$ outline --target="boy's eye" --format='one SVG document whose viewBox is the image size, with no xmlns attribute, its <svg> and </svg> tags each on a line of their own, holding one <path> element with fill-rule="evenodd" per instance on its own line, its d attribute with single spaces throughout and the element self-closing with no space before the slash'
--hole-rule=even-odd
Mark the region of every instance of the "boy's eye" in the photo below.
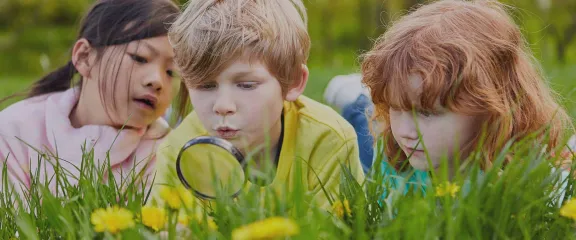
<svg viewBox="0 0 576 240">
<path fill-rule="evenodd" d="M 257 83 L 238 83 L 237 86 L 242 89 L 247 90 L 251 90 L 256 88 L 257 87 Z"/>
<path fill-rule="evenodd" d="M 207 83 L 205 84 L 201 84 L 197 86 L 197 89 L 202 90 L 210 90 L 216 88 L 216 84 L 214 83 Z"/>
<path fill-rule="evenodd" d="M 133 54 L 129 54 L 132 60 L 136 61 L 135 62 L 143 64 L 148 63 L 148 61 L 143 57 Z"/>
</svg>

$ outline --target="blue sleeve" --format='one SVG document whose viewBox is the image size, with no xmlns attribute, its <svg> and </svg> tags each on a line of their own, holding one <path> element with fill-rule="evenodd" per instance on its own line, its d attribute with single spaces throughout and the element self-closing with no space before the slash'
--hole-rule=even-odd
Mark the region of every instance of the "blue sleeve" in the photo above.
<svg viewBox="0 0 576 240">
<path fill-rule="evenodd" d="M 364 95 L 360 95 L 356 100 L 356 101 L 346 106 L 342 110 L 342 115 L 354 128 L 357 135 L 358 142 L 359 148 L 359 152 L 360 158 L 364 172 L 367 173 L 371 167 L 373 163 L 374 154 L 373 153 L 373 147 L 374 141 L 371 133 L 370 132 L 369 125 L 368 112 L 373 108 L 373 104 L 368 97 Z"/>
</svg>

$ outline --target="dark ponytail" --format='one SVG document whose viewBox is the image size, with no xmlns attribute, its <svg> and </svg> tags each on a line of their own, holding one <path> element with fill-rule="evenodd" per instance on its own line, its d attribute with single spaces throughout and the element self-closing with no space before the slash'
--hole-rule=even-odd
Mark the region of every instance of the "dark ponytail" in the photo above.
<svg viewBox="0 0 576 240">
<path fill-rule="evenodd" d="M 64 91 L 71 87 L 74 76 L 77 72 L 71 60 L 66 65 L 50 73 L 32 85 L 30 91 L 29 89 L 28 97 L 33 97 L 49 93 L 55 92 Z"/>
</svg>

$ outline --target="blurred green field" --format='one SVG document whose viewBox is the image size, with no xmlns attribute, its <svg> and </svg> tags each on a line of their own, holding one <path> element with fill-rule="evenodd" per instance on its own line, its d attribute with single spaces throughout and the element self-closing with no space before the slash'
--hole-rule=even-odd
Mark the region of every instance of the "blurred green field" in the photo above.
<svg viewBox="0 0 576 240">
<path fill-rule="evenodd" d="M 0 99 L 2 99 L 18 92 L 26 89 L 36 78 L 29 77 L 7 76 L 4 77 L 0 77 L 0 81 L 2 86 L 0 89 Z M 0 110 L 5 108 L 21 98 L 13 98 L 0 103 Z"/>
</svg>

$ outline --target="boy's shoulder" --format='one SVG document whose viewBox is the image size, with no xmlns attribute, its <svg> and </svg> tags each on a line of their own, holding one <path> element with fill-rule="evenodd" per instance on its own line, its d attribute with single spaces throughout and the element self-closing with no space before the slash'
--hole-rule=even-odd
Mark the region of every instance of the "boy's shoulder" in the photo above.
<svg viewBox="0 0 576 240">
<path fill-rule="evenodd" d="M 302 159 L 306 160 L 312 169 L 321 170 L 330 175 L 334 174 L 331 169 L 336 169 L 339 163 L 350 163 L 355 172 L 362 176 L 362 168 L 359 160 L 357 138 L 356 133 L 352 125 L 337 112 L 330 107 L 304 96 L 300 96 L 296 101 L 286 103 L 289 107 L 284 109 L 284 136 L 282 148 L 281 158 L 296 159 Z"/>
<path fill-rule="evenodd" d="M 304 96 L 300 96 L 296 102 L 288 103 L 289 109 L 286 109 L 285 112 L 292 112 L 296 113 L 299 132 L 306 136 L 319 135 L 332 138 L 336 138 L 342 141 L 348 141 L 346 140 L 356 139 L 356 133 L 351 124 L 332 108 L 326 105 Z"/>
</svg>

